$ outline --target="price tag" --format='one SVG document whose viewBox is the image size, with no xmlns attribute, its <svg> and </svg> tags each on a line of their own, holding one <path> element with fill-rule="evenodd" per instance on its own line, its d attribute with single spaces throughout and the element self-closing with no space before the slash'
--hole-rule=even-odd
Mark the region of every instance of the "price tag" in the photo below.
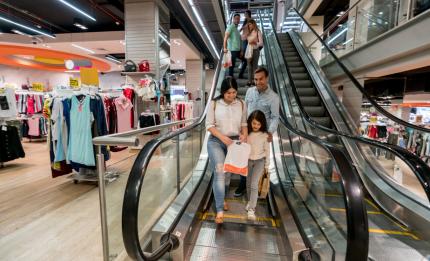
<svg viewBox="0 0 430 261">
<path fill-rule="evenodd" d="M 32 91 L 41 92 L 45 91 L 44 90 L 44 87 L 42 83 L 32 83 Z"/>
<path fill-rule="evenodd" d="M 76 78 L 72 78 L 72 76 L 69 80 L 69 84 L 72 89 L 76 89 L 80 87 L 79 84 L 79 80 Z"/>
</svg>

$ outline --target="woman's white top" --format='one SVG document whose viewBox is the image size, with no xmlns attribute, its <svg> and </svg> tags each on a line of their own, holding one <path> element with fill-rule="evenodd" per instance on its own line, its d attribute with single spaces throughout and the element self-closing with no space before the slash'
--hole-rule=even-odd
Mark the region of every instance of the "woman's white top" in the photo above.
<svg viewBox="0 0 430 261">
<path fill-rule="evenodd" d="M 228 104 L 222 99 L 211 102 L 206 118 L 206 128 L 208 129 L 214 127 L 224 135 L 229 136 L 240 136 L 241 128 L 247 126 L 247 113 L 246 102 L 235 99 L 232 103 Z"/>
</svg>

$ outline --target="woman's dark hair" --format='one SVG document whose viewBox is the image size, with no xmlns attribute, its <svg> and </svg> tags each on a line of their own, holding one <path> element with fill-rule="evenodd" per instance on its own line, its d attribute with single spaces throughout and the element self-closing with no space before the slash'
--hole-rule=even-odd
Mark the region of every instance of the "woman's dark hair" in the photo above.
<svg viewBox="0 0 430 261">
<path fill-rule="evenodd" d="M 228 76 L 222 81 L 221 86 L 220 95 L 215 98 L 215 100 L 218 100 L 223 98 L 225 93 L 231 88 L 235 89 L 236 91 L 238 90 L 238 86 L 237 82 L 234 77 Z"/>
<path fill-rule="evenodd" d="M 251 17 L 251 11 L 250 10 L 246 10 L 245 13 L 246 15 L 247 13 L 250 19 Z M 244 23 L 243 21 L 242 27 L 246 25 L 248 21 L 245 17 Z"/>
<path fill-rule="evenodd" d="M 256 110 L 252 112 L 248 118 L 247 123 L 248 129 L 248 133 L 251 133 L 252 131 L 252 122 L 254 119 L 261 123 L 260 131 L 266 133 L 268 132 L 267 123 L 266 118 L 263 112 L 259 110 Z"/>
<path fill-rule="evenodd" d="M 245 13 L 246 14 L 250 17 L 251 17 L 251 11 L 250 10 L 246 10 Z"/>
</svg>

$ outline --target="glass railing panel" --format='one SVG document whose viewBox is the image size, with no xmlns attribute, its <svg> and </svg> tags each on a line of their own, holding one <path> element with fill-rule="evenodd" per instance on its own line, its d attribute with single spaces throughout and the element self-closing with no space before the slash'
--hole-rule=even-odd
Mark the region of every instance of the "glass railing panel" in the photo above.
<svg viewBox="0 0 430 261">
<path fill-rule="evenodd" d="M 161 144 L 154 152 L 152 156 L 149 160 L 141 190 L 145 192 L 140 194 L 138 213 L 138 235 L 141 240 L 146 240 L 148 233 L 150 233 L 152 227 L 159 219 L 163 213 L 174 199 L 178 193 L 177 182 L 177 164 L 179 155 L 177 153 L 177 140 L 173 139 L 170 139 Z M 142 248 L 144 242 L 141 242 Z"/>
<path fill-rule="evenodd" d="M 117 175 L 117 179 L 111 182 L 106 182 L 105 189 L 106 207 L 108 236 L 109 254 L 110 259 L 113 260 L 125 254 L 125 251 L 123 241 L 121 222 L 122 222 L 122 215 L 121 217 L 122 209 L 123 197 L 126 185 L 130 172 L 130 170 L 136 158 L 136 152 L 130 151 L 127 149 L 120 152 L 111 153 L 111 159 L 107 161 L 106 172 Z"/>
<path fill-rule="evenodd" d="M 199 135 L 198 128 L 195 128 L 181 134 L 177 138 L 178 143 L 179 141 L 179 145 L 177 149 L 177 156 L 179 160 L 180 172 L 180 178 L 179 182 L 181 183 L 181 188 L 183 188 L 188 180 L 194 168 L 195 164 L 194 164 L 196 157 L 200 152 L 198 147 L 199 145 Z"/>
<path fill-rule="evenodd" d="M 413 11 L 412 16 L 416 16 L 421 14 L 430 9 L 430 0 L 413 0 Z"/>
<path fill-rule="evenodd" d="M 291 133 L 285 126 L 280 126 L 278 133 L 280 137 L 284 164 L 288 177 L 281 177 L 281 182 L 291 182 L 306 208 L 311 214 L 313 221 L 317 224 L 320 229 L 319 231 L 313 229 L 311 238 L 309 238 L 314 250 L 319 254 L 322 260 L 330 260 L 334 257 L 344 257 L 346 250 L 347 241 L 346 236 L 347 232 L 346 213 L 342 189 L 340 183 L 340 177 L 336 168 L 332 160 L 326 151 L 319 146 L 309 141 Z"/>
</svg>

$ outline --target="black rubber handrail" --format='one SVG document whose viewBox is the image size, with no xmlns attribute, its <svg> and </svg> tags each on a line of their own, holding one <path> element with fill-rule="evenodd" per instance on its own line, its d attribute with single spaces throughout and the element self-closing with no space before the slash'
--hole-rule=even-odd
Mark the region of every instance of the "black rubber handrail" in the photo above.
<svg viewBox="0 0 430 261">
<path fill-rule="evenodd" d="M 344 200 L 346 212 L 347 226 L 347 244 L 345 260 L 360 261 L 367 260 L 368 256 L 369 235 L 368 228 L 366 207 L 364 203 L 364 195 L 360 180 L 359 180 L 357 171 L 341 149 L 332 144 L 300 130 L 291 125 L 286 119 L 284 103 L 281 103 L 283 111 L 281 113 L 280 122 L 287 127 L 289 131 L 310 141 L 323 147 L 326 151 L 334 160 L 339 170 L 342 182 L 342 188 L 345 196 Z M 275 79 L 273 73 L 269 75 L 274 86 L 278 89 L 278 83 Z M 269 61 L 268 64 L 273 68 L 271 54 L 267 56 Z M 267 42 L 267 36 L 263 34 L 266 44 Z M 271 52 L 270 48 L 266 48 L 265 52 Z"/>
<path fill-rule="evenodd" d="M 297 14 L 317 38 L 330 54 L 335 61 L 342 69 L 354 85 L 368 100 L 379 112 L 391 120 L 407 127 L 421 131 L 426 133 L 430 133 L 430 129 L 412 124 L 403 120 L 398 118 L 387 111 L 378 104 L 368 93 L 352 74 L 349 70 L 338 58 L 325 42 L 321 38 L 313 28 L 294 7 L 292 10 Z"/>
<path fill-rule="evenodd" d="M 390 152 L 394 154 L 405 162 L 413 171 L 415 175 L 426 194 L 427 198 L 430 203 L 430 167 L 419 157 L 407 150 L 398 146 L 369 139 L 353 135 L 336 130 L 331 129 L 321 125 L 312 119 L 306 111 L 305 111 L 300 99 L 294 82 L 289 68 L 286 63 L 286 69 L 293 94 L 295 98 L 300 111 L 306 121 L 314 127 L 322 130 L 329 133 L 345 137 L 349 139 L 353 140 L 377 147 L 385 150 Z M 281 46 L 277 33 L 275 35 L 278 46 Z M 285 62 L 286 60 L 284 54 L 281 49 L 281 54 Z"/>
<path fill-rule="evenodd" d="M 127 183 L 123 200 L 122 219 L 122 230 L 124 245 L 129 256 L 135 260 L 157 260 L 170 251 L 176 249 L 179 245 L 179 241 L 176 235 L 171 234 L 179 222 L 182 216 L 197 190 L 198 186 L 196 186 L 178 213 L 166 232 L 161 238 L 161 246 L 152 253 L 148 253 L 143 251 L 140 244 L 140 239 L 138 233 L 138 211 L 141 191 L 144 181 L 150 160 L 155 151 L 162 143 L 200 126 L 204 122 L 210 103 L 208 102 L 203 113 L 197 121 L 190 125 L 165 135 L 159 137 L 148 142 L 139 153 L 132 167 Z M 209 96 L 209 100 L 214 96 L 219 76 L 222 66 L 222 62 L 223 52 L 220 52 L 220 59 L 217 66 L 211 90 Z"/>
</svg>

